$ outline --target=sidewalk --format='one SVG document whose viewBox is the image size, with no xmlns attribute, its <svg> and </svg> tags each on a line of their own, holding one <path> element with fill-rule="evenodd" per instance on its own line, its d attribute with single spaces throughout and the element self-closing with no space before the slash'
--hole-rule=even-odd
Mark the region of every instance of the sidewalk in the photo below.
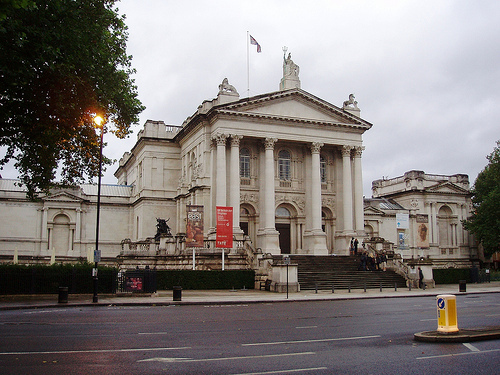
<svg viewBox="0 0 500 375">
<path fill-rule="evenodd" d="M 316 291 L 303 291 L 296 293 L 289 293 L 288 298 L 286 293 L 278 293 L 255 290 L 181 290 L 181 301 L 173 301 L 173 291 L 160 291 L 152 295 L 127 294 L 115 295 L 99 295 L 98 303 L 92 303 L 92 295 L 77 295 L 69 294 L 67 303 L 58 303 L 58 295 L 10 296 L 0 296 L 0 310 L 8 310 L 42 308 L 53 308 L 91 306 L 134 306 L 138 305 L 151 306 L 180 305 L 218 305 L 309 301 L 319 301 L 376 298 L 391 298 L 433 296 L 443 294 L 464 295 L 482 293 L 500 293 L 500 281 L 490 283 L 474 284 L 466 284 L 466 292 L 459 292 L 459 284 L 442 285 L 424 290 L 418 289 L 411 290 L 398 288 L 397 291 L 388 288 L 381 291 L 377 289 L 369 289 L 365 292 L 361 289 L 353 289 L 350 293 L 346 290 L 335 290 L 335 292 L 324 290 Z"/>
</svg>

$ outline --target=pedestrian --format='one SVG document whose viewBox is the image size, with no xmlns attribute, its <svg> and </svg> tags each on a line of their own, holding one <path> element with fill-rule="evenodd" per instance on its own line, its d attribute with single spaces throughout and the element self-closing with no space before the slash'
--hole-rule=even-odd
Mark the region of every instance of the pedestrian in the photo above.
<svg viewBox="0 0 500 375">
<path fill-rule="evenodd" d="M 354 251 L 354 237 L 352 237 L 350 243 L 350 255 L 353 255 Z"/>
<path fill-rule="evenodd" d="M 384 250 L 380 258 L 380 266 L 382 269 L 382 271 L 386 271 L 387 261 L 387 257 Z"/>
<path fill-rule="evenodd" d="M 357 238 L 354 241 L 354 255 L 357 255 L 358 246 L 359 242 Z"/>
<path fill-rule="evenodd" d="M 423 285 L 424 285 L 423 281 L 424 277 L 423 273 L 420 267 L 418 267 L 419 277 L 419 288 L 422 289 L 423 289 Z"/>
</svg>

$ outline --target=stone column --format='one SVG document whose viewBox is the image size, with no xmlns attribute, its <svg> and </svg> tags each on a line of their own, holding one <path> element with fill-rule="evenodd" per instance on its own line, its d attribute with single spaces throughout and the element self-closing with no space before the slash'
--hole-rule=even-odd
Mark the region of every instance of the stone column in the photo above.
<svg viewBox="0 0 500 375">
<path fill-rule="evenodd" d="M 364 236 L 364 211 L 363 192 L 362 169 L 361 157 L 365 147 L 359 146 L 354 148 L 354 179 L 355 183 L 354 190 L 354 198 L 355 228 L 357 236 Z"/>
<path fill-rule="evenodd" d="M 229 204 L 233 209 L 233 232 L 235 235 L 243 232 L 240 228 L 240 180 L 239 161 L 240 141 L 243 136 L 237 135 L 231 135 L 231 143 L 230 166 L 230 176 L 229 181 L 230 185 L 229 200 Z"/>
<path fill-rule="evenodd" d="M 274 146 L 278 139 L 272 138 L 266 138 L 265 141 L 265 208 L 265 229 L 275 229 L 275 202 L 274 161 Z"/>
<path fill-rule="evenodd" d="M 226 196 L 227 192 L 226 187 L 226 145 L 227 135 L 223 134 L 217 134 L 214 138 L 216 142 L 217 148 L 216 159 L 217 157 L 216 166 L 216 206 L 226 206 Z"/>
<path fill-rule="evenodd" d="M 305 250 L 315 255 L 327 255 L 328 251 L 326 245 L 326 234 L 322 231 L 321 224 L 321 187 L 320 164 L 320 150 L 323 145 L 324 144 L 315 142 L 311 146 L 311 186 L 310 190 L 311 194 L 311 213 L 312 219 L 311 223 L 312 227 L 310 232 L 306 235 L 304 235 L 306 241 Z"/>
<path fill-rule="evenodd" d="M 311 146 L 311 154 L 312 158 L 311 167 L 311 187 L 312 195 L 311 199 L 312 211 L 312 230 L 314 231 L 318 230 L 321 231 L 321 186 L 320 163 L 320 150 L 323 145 L 323 143 L 314 142 Z"/>
<path fill-rule="evenodd" d="M 265 151 L 264 192 L 264 213 L 263 211 L 264 224 L 258 235 L 259 239 L 258 243 L 262 249 L 263 253 L 280 254 L 279 241 L 279 234 L 275 228 L 275 197 L 274 146 L 277 141 L 275 138 L 266 138 L 264 143 Z"/>
<path fill-rule="evenodd" d="M 353 200 L 352 187 L 351 164 L 351 154 L 352 146 L 343 145 L 342 149 L 343 165 L 343 178 L 342 182 L 343 186 L 343 197 L 344 233 L 350 235 L 353 231 Z"/>
</svg>

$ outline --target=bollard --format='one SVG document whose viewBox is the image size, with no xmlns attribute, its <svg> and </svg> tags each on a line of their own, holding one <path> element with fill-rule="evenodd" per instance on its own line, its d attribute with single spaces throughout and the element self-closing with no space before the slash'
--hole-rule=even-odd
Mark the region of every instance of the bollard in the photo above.
<svg viewBox="0 0 500 375">
<path fill-rule="evenodd" d="M 335 291 L 334 290 L 334 286 L 332 283 L 332 295 Z"/>
<path fill-rule="evenodd" d="M 316 282 L 315 284 L 315 292 L 317 295 L 318 291 L 318 286 Z"/>
<path fill-rule="evenodd" d="M 380 283 L 380 292 L 382 292 L 382 283 Z"/>
<path fill-rule="evenodd" d="M 396 282 L 394 287 L 395 291 L 397 291 L 397 284 Z"/>
<path fill-rule="evenodd" d="M 173 286 L 173 301 L 181 301 L 182 299 L 182 287 L 180 286 Z"/>
<path fill-rule="evenodd" d="M 351 293 L 351 285 L 349 284 L 348 288 L 348 292 Z"/>
<path fill-rule="evenodd" d="M 456 295 L 439 295 L 436 297 L 437 307 L 438 327 L 437 331 L 441 333 L 451 333 L 459 331 L 457 322 Z"/>
<path fill-rule="evenodd" d="M 59 287 L 58 302 L 59 303 L 68 303 L 68 287 Z"/>
<path fill-rule="evenodd" d="M 408 284 L 409 284 L 409 291 L 413 290 L 412 289 L 412 286 L 411 279 Z"/>
<path fill-rule="evenodd" d="M 459 280 L 459 292 L 466 292 L 466 280 Z"/>
<path fill-rule="evenodd" d="M 366 294 L 366 281 L 364 284 L 364 291 Z"/>
</svg>

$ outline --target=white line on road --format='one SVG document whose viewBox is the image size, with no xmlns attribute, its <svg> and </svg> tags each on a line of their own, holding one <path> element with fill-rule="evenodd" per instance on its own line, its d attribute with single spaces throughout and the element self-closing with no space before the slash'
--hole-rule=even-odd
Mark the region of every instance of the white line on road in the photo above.
<svg viewBox="0 0 500 375">
<path fill-rule="evenodd" d="M 271 345 L 294 344 L 306 343 L 323 342 L 341 341 L 350 340 L 366 339 L 377 338 L 382 337 L 379 335 L 374 335 L 370 336 L 351 337 L 341 338 L 318 339 L 305 340 L 289 341 L 266 342 L 242 344 L 242 346 L 256 346 Z"/>
<path fill-rule="evenodd" d="M 237 360 L 244 359 L 242 360 L 251 359 L 271 358 L 280 357 L 294 356 L 309 355 L 315 355 L 315 352 L 302 352 L 298 353 L 287 353 L 281 354 L 259 355 L 250 356 L 228 357 L 204 358 L 200 359 L 182 358 L 172 358 L 167 357 L 165 358 L 159 357 L 147 359 L 136 361 L 139 362 L 166 362 L 170 363 L 175 362 L 180 362 L 184 363 L 189 362 L 201 362 L 220 361 Z"/>
<path fill-rule="evenodd" d="M 486 353 L 499 352 L 500 350 L 500 349 L 494 349 L 490 350 L 486 350 L 477 352 L 468 352 L 452 354 L 441 355 L 433 356 L 419 357 L 415 358 L 418 360 L 423 359 L 429 359 L 442 358 L 460 356 L 469 355 L 473 355 Z"/>
<path fill-rule="evenodd" d="M 317 326 L 315 325 L 313 326 L 302 326 L 294 327 L 297 329 L 310 329 L 317 328 Z"/>
<path fill-rule="evenodd" d="M 57 351 L 39 351 L 17 352 L 0 352 L 0 355 L 28 355 L 51 354 L 70 354 L 93 353 L 101 353 L 124 352 L 132 352 L 153 351 L 174 350 L 191 349 L 191 347 L 165 347 L 161 348 L 142 348 L 120 349 L 106 349 L 98 350 L 100 349 L 92 350 L 79 350 Z"/>
<path fill-rule="evenodd" d="M 430 319 L 423 319 L 419 320 L 422 322 L 429 321 L 436 321 L 437 319 L 438 318 L 434 318 Z"/>
<path fill-rule="evenodd" d="M 297 372 L 312 371 L 322 370 L 326 370 L 329 368 L 325 367 L 318 367 L 314 368 L 306 368 L 298 369 L 280 370 L 272 371 L 260 372 L 246 373 L 232 374 L 235 375 L 256 375 L 275 374 L 280 374 L 285 373 L 285 374 Z"/>
<path fill-rule="evenodd" d="M 480 350 L 471 344 L 469 343 L 464 343 L 462 344 L 470 350 L 474 352 L 479 352 Z"/>
</svg>

